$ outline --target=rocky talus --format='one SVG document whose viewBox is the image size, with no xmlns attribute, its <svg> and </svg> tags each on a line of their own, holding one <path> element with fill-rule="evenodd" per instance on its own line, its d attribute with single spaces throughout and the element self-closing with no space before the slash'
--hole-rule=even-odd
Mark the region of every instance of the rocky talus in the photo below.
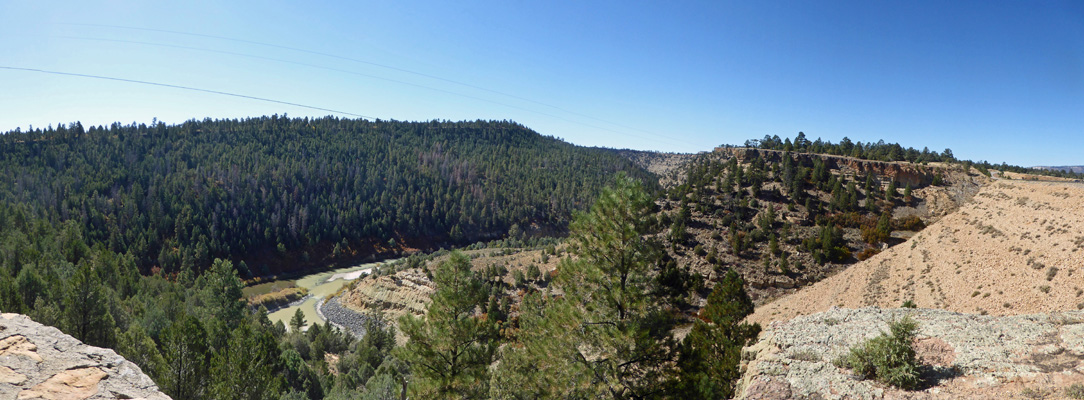
<svg viewBox="0 0 1084 400">
<path fill-rule="evenodd" d="M 318 310 L 323 317 L 328 321 L 358 338 L 364 337 L 366 331 L 366 327 L 369 320 L 368 316 L 346 308 L 341 303 L 338 297 L 334 297 L 320 303 Z"/>
<path fill-rule="evenodd" d="M 759 336 L 757 343 L 742 350 L 743 376 L 738 385 L 738 399 L 983 399 L 1066 398 L 1065 388 L 1084 382 L 1084 311 L 998 317 L 929 309 L 833 308 L 828 311 L 773 323 Z M 913 345 L 923 363 L 923 383 L 918 390 L 905 391 L 854 376 L 850 370 L 835 366 L 833 360 L 848 352 L 852 346 L 887 331 L 889 322 L 909 314 L 919 324 L 918 335 Z"/>
<path fill-rule="evenodd" d="M 111 350 L 86 345 L 54 328 L 37 323 L 22 315 L 14 314 L 1 314 L 0 319 L 0 398 L 24 400 L 35 399 L 170 399 L 160 392 L 154 382 L 133 363 L 126 360 Z"/>
</svg>

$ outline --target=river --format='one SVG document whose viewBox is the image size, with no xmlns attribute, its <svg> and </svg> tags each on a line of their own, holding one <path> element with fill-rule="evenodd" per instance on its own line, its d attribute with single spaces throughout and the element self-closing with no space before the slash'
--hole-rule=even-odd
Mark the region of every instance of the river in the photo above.
<svg viewBox="0 0 1084 400">
<path fill-rule="evenodd" d="M 315 307 L 322 299 L 336 292 L 351 281 L 368 274 L 376 267 L 395 260 L 389 260 L 381 262 L 372 263 L 337 269 L 308 275 L 296 280 L 296 286 L 309 289 L 309 295 L 302 301 L 294 303 L 287 307 L 279 309 L 269 314 L 271 322 L 283 321 L 288 330 L 291 319 L 299 308 L 305 316 L 307 326 L 315 321 L 324 322 L 317 313 Z"/>
</svg>

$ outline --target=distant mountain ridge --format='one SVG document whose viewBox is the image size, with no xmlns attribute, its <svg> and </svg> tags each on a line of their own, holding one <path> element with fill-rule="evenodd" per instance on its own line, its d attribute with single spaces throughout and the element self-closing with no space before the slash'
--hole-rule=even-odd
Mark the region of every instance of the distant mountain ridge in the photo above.
<svg viewBox="0 0 1084 400">
<path fill-rule="evenodd" d="M 1076 166 L 1037 166 L 1031 167 L 1036 169 L 1051 170 L 1055 170 L 1074 173 L 1084 173 L 1084 165 L 1078 165 Z"/>
</svg>

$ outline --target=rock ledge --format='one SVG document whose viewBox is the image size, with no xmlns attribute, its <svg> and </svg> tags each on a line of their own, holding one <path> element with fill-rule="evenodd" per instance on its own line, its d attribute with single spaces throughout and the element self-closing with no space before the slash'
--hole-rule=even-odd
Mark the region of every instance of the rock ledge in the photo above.
<svg viewBox="0 0 1084 400">
<path fill-rule="evenodd" d="M 1045 398 L 1060 398 L 1067 386 L 1084 382 L 1084 311 L 1000 317 L 967 314 L 931 309 L 833 308 L 825 312 L 773 323 L 762 332 L 757 343 L 742 350 L 742 366 L 743 376 L 738 385 L 738 399 L 960 399 L 1021 398 L 1022 393 L 1045 393 Z M 888 322 L 908 314 L 920 324 L 915 346 L 919 356 L 928 367 L 924 375 L 926 383 L 921 390 L 904 391 L 852 376 L 851 371 L 834 366 L 832 361 L 847 352 L 853 346 L 888 330 Z"/>
<path fill-rule="evenodd" d="M 157 400 L 170 398 L 158 390 L 154 382 L 133 363 L 126 360 L 111 350 L 86 345 L 54 328 L 37 323 L 25 316 L 16 314 L 0 314 L 0 398 L 24 400 L 35 399 L 149 399 Z"/>
</svg>

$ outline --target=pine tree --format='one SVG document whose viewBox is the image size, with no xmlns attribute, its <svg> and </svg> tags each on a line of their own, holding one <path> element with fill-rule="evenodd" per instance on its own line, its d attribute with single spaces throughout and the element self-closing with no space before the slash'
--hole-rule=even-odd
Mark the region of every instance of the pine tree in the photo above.
<svg viewBox="0 0 1084 400">
<path fill-rule="evenodd" d="M 92 268 L 90 259 L 83 259 L 77 267 L 75 272 L 68 283 L 68 292 L 64 300 L 63 317 L 66 331 L 79 340 L 92 346 L 112 347 L 114 343 L 114 320 L 108 309 L 108 298 L 97 272 Z"/>
<path fill-rule="evenodd" d="M 270 332 L 255 330 L 247 324 L 242 324 L 231 332 L 227 345 L 217 350 L 213 356 L 210 369 L 212 381 L 209 396 L 217 400 L 258 400 L 276 398 L 283 384 L 282 377 L 274 372 L 282 369 L 279 364 L 279 353 L 276 341 Z"/>
<path fill-rule="evenodd" d="M 737 273 L 731 270 L 724 277 L 715 287 L 709 296 L 707 304 L 702 310 L 692 330 L 682 343 L 679 361 L 681 371 L 677 386 L 678 394 L 685 399 L 708 399 L 729 398 L 733 396 L 734 384 L 740 376 L 739 365 L 741 349 L 754 341 L 760 331 L 760 326 L 756 324 L 750 325 L 742 322 L 743 318 L 753 312 L 753 304 L 743 287 L 743 281 Z"/>
<path fill-rule="evenodd" d="M 655 231 L 654 203 L 639 183 L 625 177 L 619 177 L 614 187 L 606 189 L 589 212 L 578 214 L 572 224 L 570 237 L 577 259 L 565 258 L 559 266 L 555 285 L 564 293 L 563 297 L 550 300 L 540 296 L 525 300 L 521 317 L 522 350 L 510 350 L 502 360 L 505 370 L 498 374 L 494 388 L 494 397 L 515 398 L 521 395 L 566 398 L 649 398 L 659 396 L 664 388 L 660 383 L 673 376 L 675 343 L 670 334 L 673 322 L 661 306 L 671 302 L 663 298 L 651 271 L 661 267 L 663 253 L 660 244 L 647 235 Z"/>
<path fill-rule="evenodd" d="M 469 258 L 456 250 L 449 260 L 440 264 L 433 273 L 437 290 L 433 295 L 425 317 L 420 319 L 408 313 L 400 319 L 399 326 L 409 342 L 398 351 L 399 356 L 412 366 L 413 377 L 410 383 L 411 398 L 423 398 L 472 399 L 483 398 L 488 394 L 489 368 L 496 350 L 496 324 L 482 316 L 478 310 L 485 305 L 488 295 L 481 279 L 471 272 L 471 266 Z"/>
<path fill-rule="evenodd" d="M 877 224 L 876 229 L 880 237 L 882 238 L 881 241 L 885 241 L 891 236 L 892 228 L 891 220 L 891 216 L 888 212 L 884 212 L 880 217 Z"/>
<path fill-rule="evenodd" d="M 162 378 L 162 389 L 171 397 L 177 400 L 200 399 L 205 398 L 208 379 L 209 350 L 207 344 L 207 334 L 197 319 L 185 314 L 181 319 L 175 322 L 162 333 L 162 345 L 164 364 Z"/>
<path fill-rule="evenodd" d="M 307 324 L 303 311 L 299 308 L 298 308 L 291 319 L 289 325 L 292 332 L 300 332 Z"/>
<path fill-rule="evenodd" d="M 149 376 L 156 382 L 162 382 L 162 369 L 164 366 L 164 360 L 157 346 L 154 341 L 139 324 L 131 324 L 127 331 L 118 335 L 118 344 L 116 349 L 118 353 L 139 366 L 141 370 Z"/>
</svg>

